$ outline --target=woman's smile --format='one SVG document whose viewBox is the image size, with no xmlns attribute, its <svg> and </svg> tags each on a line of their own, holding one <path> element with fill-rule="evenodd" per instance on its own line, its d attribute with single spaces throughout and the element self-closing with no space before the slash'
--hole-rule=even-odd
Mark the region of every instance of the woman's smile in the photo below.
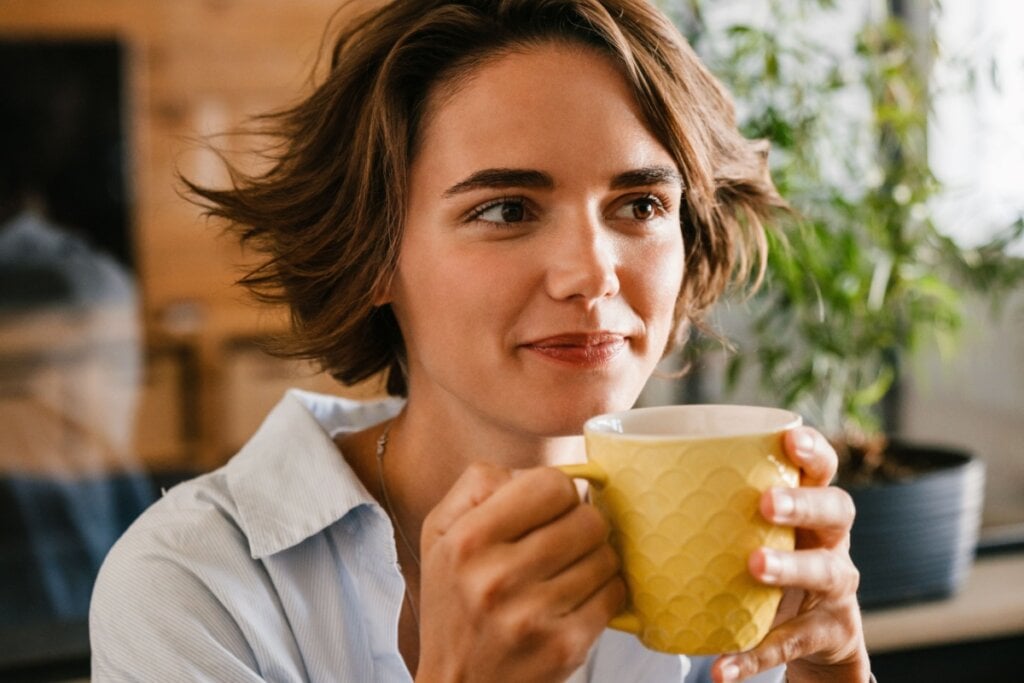
<svg viewBox="0 0 1024 683">
<path fill-rule="evenodd" d="M 582 369 L 596 369 L 609 365 L 621 355 L 629 342 L 629 337 L 621 333 L 600 331 L 592 333 L 583 332 L 554 335 L 524 344 L 520 347 L 541 357 L 559 364 Z"/>
</svg>

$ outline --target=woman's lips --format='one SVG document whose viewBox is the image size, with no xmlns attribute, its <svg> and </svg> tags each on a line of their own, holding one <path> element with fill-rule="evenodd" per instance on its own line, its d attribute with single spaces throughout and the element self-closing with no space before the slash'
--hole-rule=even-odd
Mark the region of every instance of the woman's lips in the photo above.
<svg viewBox="0 0 1024 683">
<path fill-rule="evenodd" d="M 599 334 L 568 334 L 549 337 L 523 345 L 524 348 L 537 353 L 550 360 L 579 367 L 597 367 L 609 363 L 626 347 L 627 339 L 626 335 L 609 333 Z"/>
</svg>

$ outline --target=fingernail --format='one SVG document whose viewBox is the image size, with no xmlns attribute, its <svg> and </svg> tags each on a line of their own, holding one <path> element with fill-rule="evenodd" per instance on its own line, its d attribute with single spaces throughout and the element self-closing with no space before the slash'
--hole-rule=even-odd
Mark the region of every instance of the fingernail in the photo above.
<svg viewBox="0 0 1024 683">
<path fill-rule="evenodd" d="M 787 492 L 781 489 L 773 490 L 772 497 L 773 517 L 778 521 L 788 521 L 792 516 L 795 509 L 795 502 L 792 496 Z"/>
<path fill-rule="evenodd" d="M 739 680 L 740 670 L 737 664 L 731 661 L 722 665 L 720 669 L 723 681 L 727 682 Z"/>
<path fill-rule="evenodd" d="M 778 583 L 782 568 L 782 562 L 780 557 L 774 552 L 768 549 L 762 549 L 763 566 L 761 580 L 766 583 Z"/>
<path fill-rule="evenodd" d="M 798 432 L 795 437 L 794 444 L 797 454 L 803 457 L 809 456 L 813 453 L 814 447 L 814 439 L 808 432 Z"/>
</svg>

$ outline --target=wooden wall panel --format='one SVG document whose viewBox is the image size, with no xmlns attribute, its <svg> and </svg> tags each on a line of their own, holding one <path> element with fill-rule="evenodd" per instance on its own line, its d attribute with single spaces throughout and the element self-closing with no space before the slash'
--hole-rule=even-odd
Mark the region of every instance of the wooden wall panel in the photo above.
<svg viewBox="0 0 1024 683">
<path fill-rule="evenodd" d="M 224 365 L 233 344 L 282 327 L 283 316 L 258 309 L 234 283 L 245 256 L 233 241 L 221 237 L 221 226 L 203 220 L 198 209 L 179 195 L 178 171 L 202 183 L 222 184 L 226 177 L 215 155 L 203 148 L 198 138 L 239 128 L 250 116 L 290 104 L 307 91 L 326 26 L 340 3 L 335 0 L 1 0 L 0 5 L 0 37 L 119 37 L 127 47 L 132 192 L 134 199 L 135 246 L 148 338 L 160 344 L 187 345 L 196 359 L 199 438 L 190 463 L 204 467 L 216 465 L 237 442 L 237 432 L 228 438 L 221 426 L 228 390 L 237 391 L 236 374 L 225 380 Z M 248 424 L 247 418 L 231 413 L 236 423 Z"/>
<path fill-rule="evenodd" d="M 118 36 L 124 40 L 131 56 L 129 83 L 136 210 L 136 246 L 149 321 L 158 325 L 163 307 L 188 299 L 217 306 L 232 298 L 223 288 L 234 280 L 229 259 L 236 251 L 217 245 L 217 230 L 207 228 L 197 217 L 197 209 L 177 195 L 175 173 L 179 169 L 202 180 L 221 179 L 211 155 L 196 151 L 198 136 L 239 128 L 249 116 L 292 102 L 305 90 L 326 26 L 338 3 L 329 0 L 5 0 L 0 15 L 0 35 L 65 37 Z"/>
</svg>

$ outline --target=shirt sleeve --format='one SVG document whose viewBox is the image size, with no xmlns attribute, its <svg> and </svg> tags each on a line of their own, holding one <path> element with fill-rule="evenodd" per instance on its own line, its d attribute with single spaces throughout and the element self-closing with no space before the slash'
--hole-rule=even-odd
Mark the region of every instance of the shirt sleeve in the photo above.
<svg viewBox="0 0 1024 683">
<path fill-rule="evenodd" d="M 105 563 L 94 590 L 90 614 L 90 639 L 92 651 L 92 681 L 117 681 L 187 680 L 196 681 L 256 681 L 263 680 L 255 673 L 256 663 L 240 629 L 225 608 L 219 604 L 196 577 L 180 566 L 151 557 L 131 562 L 113 556 Z"/>
<path fill-rule="evenodd" d="M 244 683 L 266 680 L 303 681 L 309 678 L 292 631 L 276 600 L 274 589 L 264 565 L 249 555 L 247 543 L 240 530 L 211 505 L 181 511 L 167 504 L 170 494 L 150 508 L 117 542 L 103 563 L 93 593 L 90 609 L 90 636 L 93 681 L 182 681 Z"/>
<path fill-rule="evenodd" d="M 243 682 L 261 681 L 256 659 L 240 626 L 200 574 L 164 554 L 140 549 L 135 539 L 122 539 L 105 561 L 95 585 L 90 612 L 90 641 L 92 652 L 92 678 L 94 682 L 171 680 Z"/>
</svg>

